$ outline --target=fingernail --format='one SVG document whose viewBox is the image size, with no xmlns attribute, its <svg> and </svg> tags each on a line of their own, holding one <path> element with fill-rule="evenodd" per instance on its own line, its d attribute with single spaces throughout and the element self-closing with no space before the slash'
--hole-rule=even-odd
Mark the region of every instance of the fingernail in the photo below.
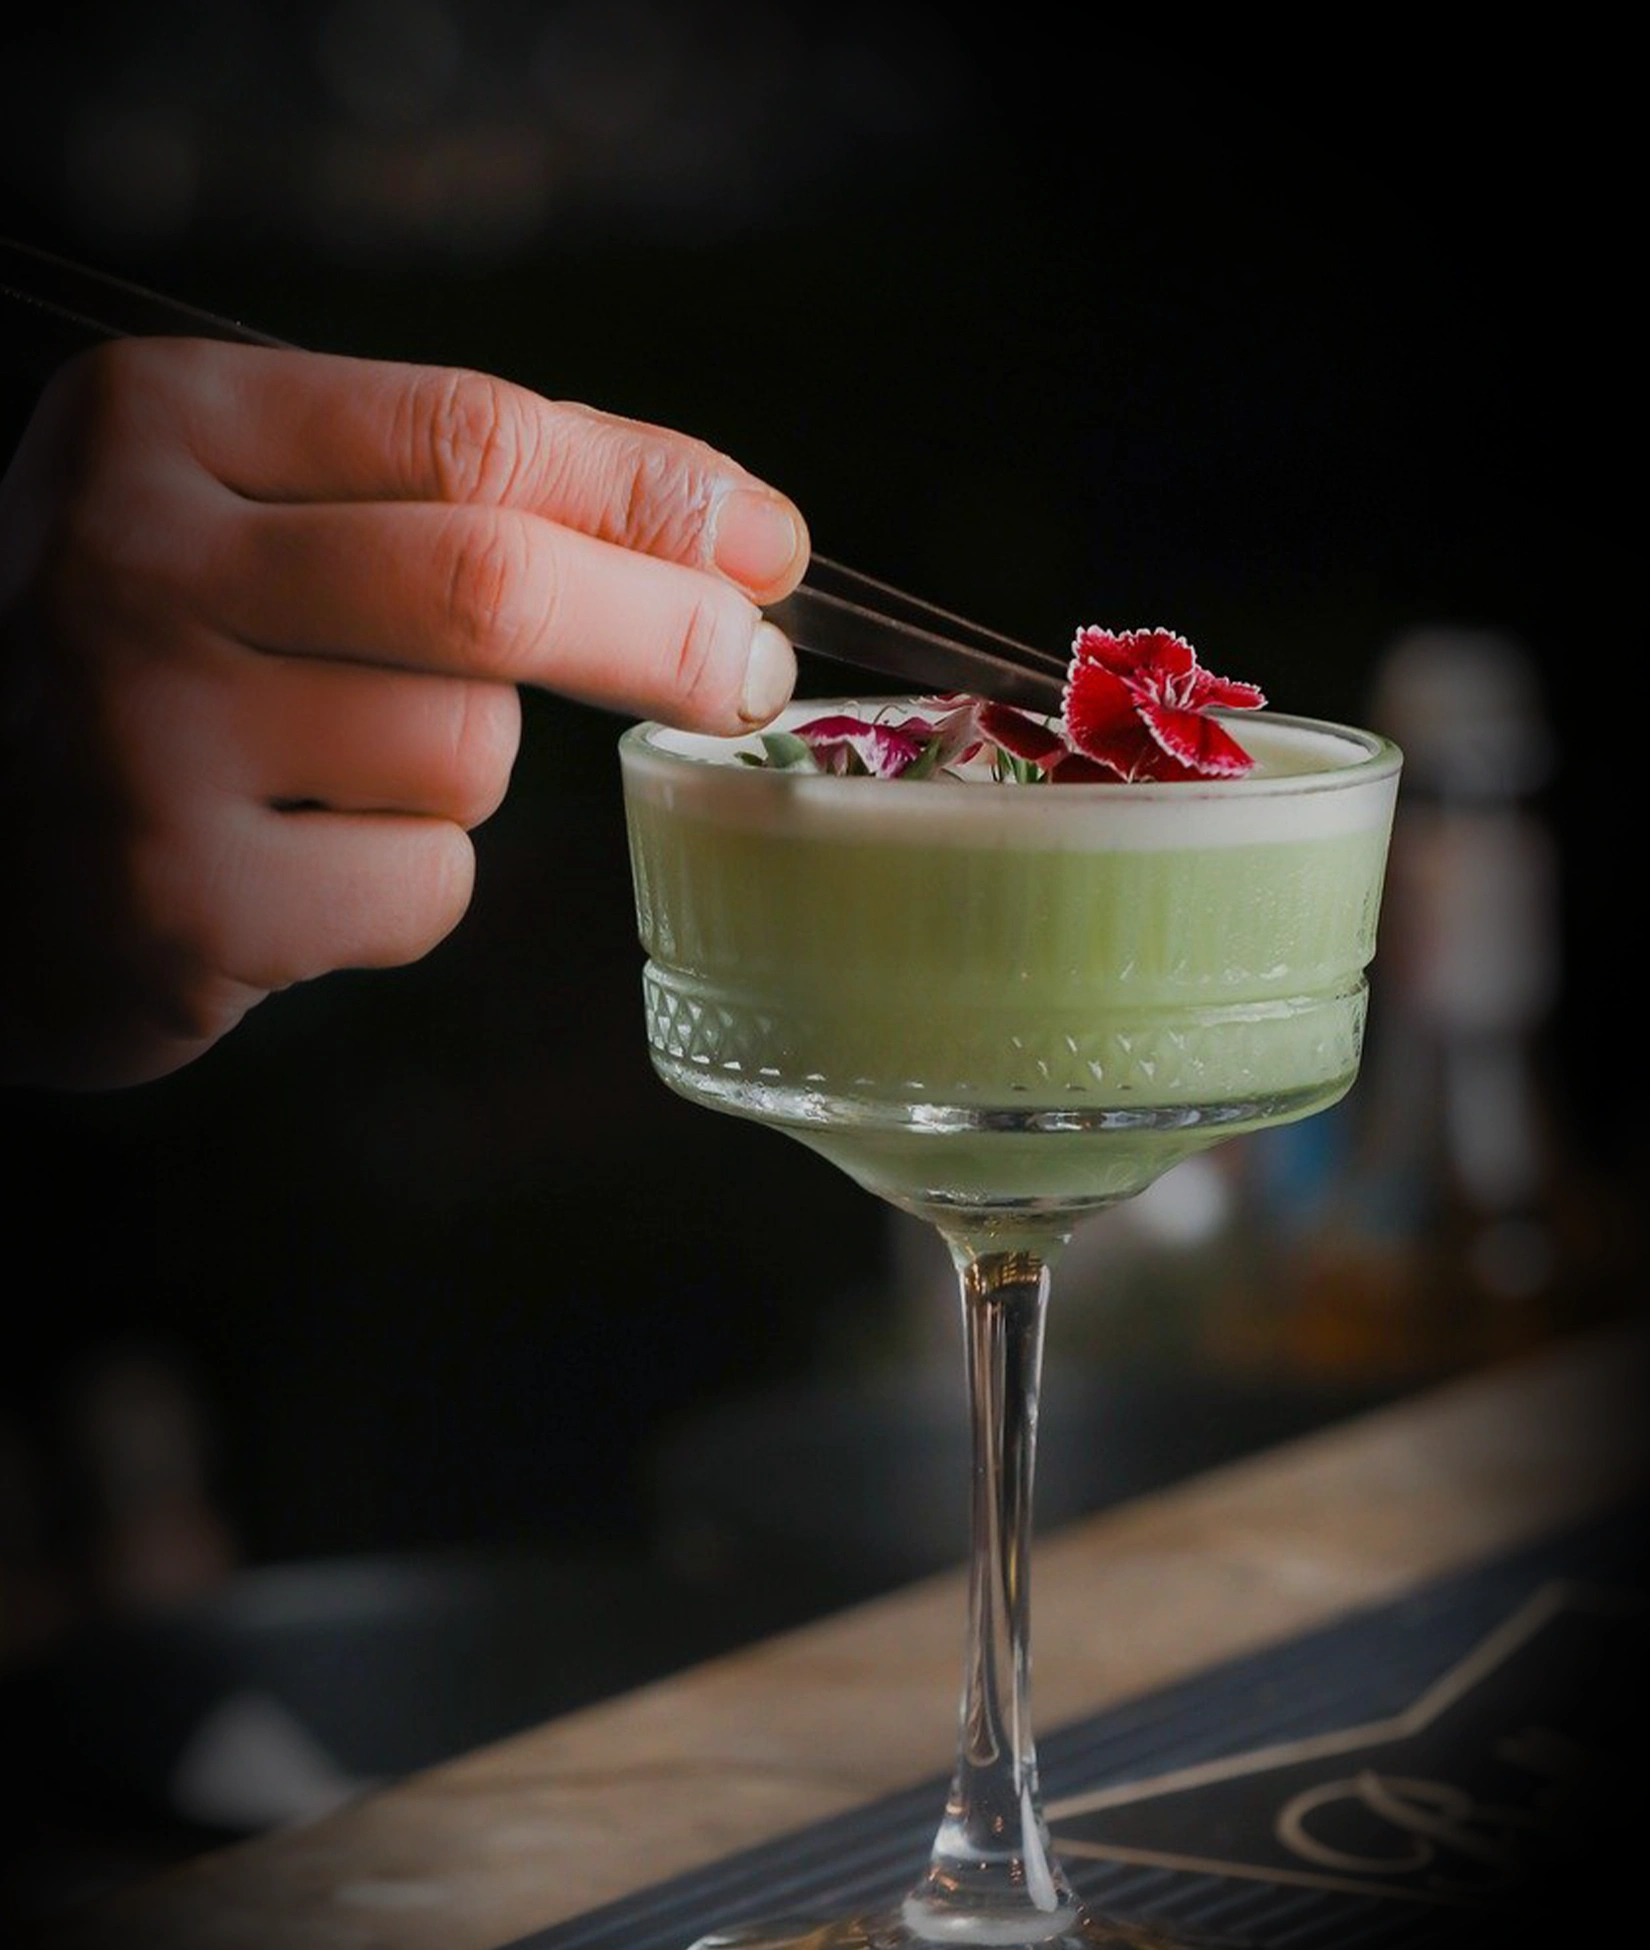
<svg viewBox="0 0 1650 1950">
<path fill-rule="evenodd" d="M 775 625 L 763 619 L 758 622 L 752 636 L 741 698 L 741 717 L 751 725 L 766 724 L 790 699 L 798 671 L 790 642 Z"/>
<path fill-rule="evenodd" d="M 713 516 L 713 558 L 720 571 L 750 589 L 761 590 L 781 579 L 799 551 L 800 537 L 796 519 L 782 500 L 760 489 L 732 489 L 723 496 Z"/>
</svg>

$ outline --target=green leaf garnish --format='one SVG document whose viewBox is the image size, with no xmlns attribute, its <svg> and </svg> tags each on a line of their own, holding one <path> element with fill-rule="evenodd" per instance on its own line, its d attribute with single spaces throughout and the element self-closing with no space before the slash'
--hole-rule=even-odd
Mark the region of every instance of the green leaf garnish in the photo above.
<svg viewBox="0 0 1650 1950">
<path fill-rule="evenodd" d="M 762 733 L 762 742 L 767 755 L 767 764 L 773 768 L 782 770 L 815 769 L 812 753 L 803 739 L 791 733 L 770 731 Z"/>
</svg>

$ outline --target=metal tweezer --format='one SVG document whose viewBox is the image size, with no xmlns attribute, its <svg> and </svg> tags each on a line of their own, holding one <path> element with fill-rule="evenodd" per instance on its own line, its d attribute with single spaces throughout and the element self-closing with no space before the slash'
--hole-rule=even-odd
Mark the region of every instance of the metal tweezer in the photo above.
<svg viewBox="0 0 1650 1950">
<path fill-rule="evenodd" d="M 800 650 L 933 695 L 966 692 L 1053 713 L 1060 708 L 1066 657 L 1019 642 L 815 554 L 800 586 L 765 611 Z M 67 326 L 87 340 L 176 333 L 289 349 L 291 344 L 245 324 L 19 242 L 0 236 L 0 294 L 60 328 Z"/>
</svg>

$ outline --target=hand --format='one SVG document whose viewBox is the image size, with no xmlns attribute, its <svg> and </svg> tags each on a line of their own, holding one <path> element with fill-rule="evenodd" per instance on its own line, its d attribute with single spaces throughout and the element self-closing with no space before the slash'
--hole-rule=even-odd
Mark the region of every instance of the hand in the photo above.
<svg viewBox="0 0 1650 1950">
<path fill-rule="evenodd" d="M 806 530 L 792 505 L 711 447 L 677 433 L 543 398 L 481 374 L 192 341 L 145 340 L 101 347 L 64 367 L 42 400 L 0 488 L 0 861 L 12 921 L 0 986 L 0 1076 L 12 1083 L 95 1089 L 160 1077 L 205 1051 L 266 994 L 336 968 L 397 966 L 427 953 L 463 916 L 474 880 L 470 832 L 501 803 L 520 738 L 519 684 L 691 728 L 730 734 L 768 721 L 791 693 L 795 658 L 757 607 L 794 587 L 807 558 Z"/>
</svg>

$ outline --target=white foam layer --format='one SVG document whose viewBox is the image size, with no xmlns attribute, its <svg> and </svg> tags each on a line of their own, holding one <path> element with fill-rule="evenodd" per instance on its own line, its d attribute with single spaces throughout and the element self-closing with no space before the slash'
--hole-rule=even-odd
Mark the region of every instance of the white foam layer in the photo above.
<svg viewBox="0 0 1650 1950">
<path fill-rule="evenodd" d="M 725 740 L 651 725 L 637 728 L 622 741 L 627 789 L 701 818 L 798 832 L 812 830 L 855 843 L 893 840 L 987 848 L 1158 850 L 1301 839 L 1384 827 L 1391 820 L 1400 762 L 1396 748 L 1374 735 L 1347 727 L 1265 713 L 1227 713 L 1225 720 L 1256 763 L 1242 779 L 1026 786 L 992 781 L 986 765 L 967 779 L 887 780 L 769 771 L 744 764 L 740 754 L 763 755 L 760 735 Z M 829 713 L 888 714 L 890 701 L 815 700 L 796 702 L 777 720 L 776 730 Z"/>
</svg>

